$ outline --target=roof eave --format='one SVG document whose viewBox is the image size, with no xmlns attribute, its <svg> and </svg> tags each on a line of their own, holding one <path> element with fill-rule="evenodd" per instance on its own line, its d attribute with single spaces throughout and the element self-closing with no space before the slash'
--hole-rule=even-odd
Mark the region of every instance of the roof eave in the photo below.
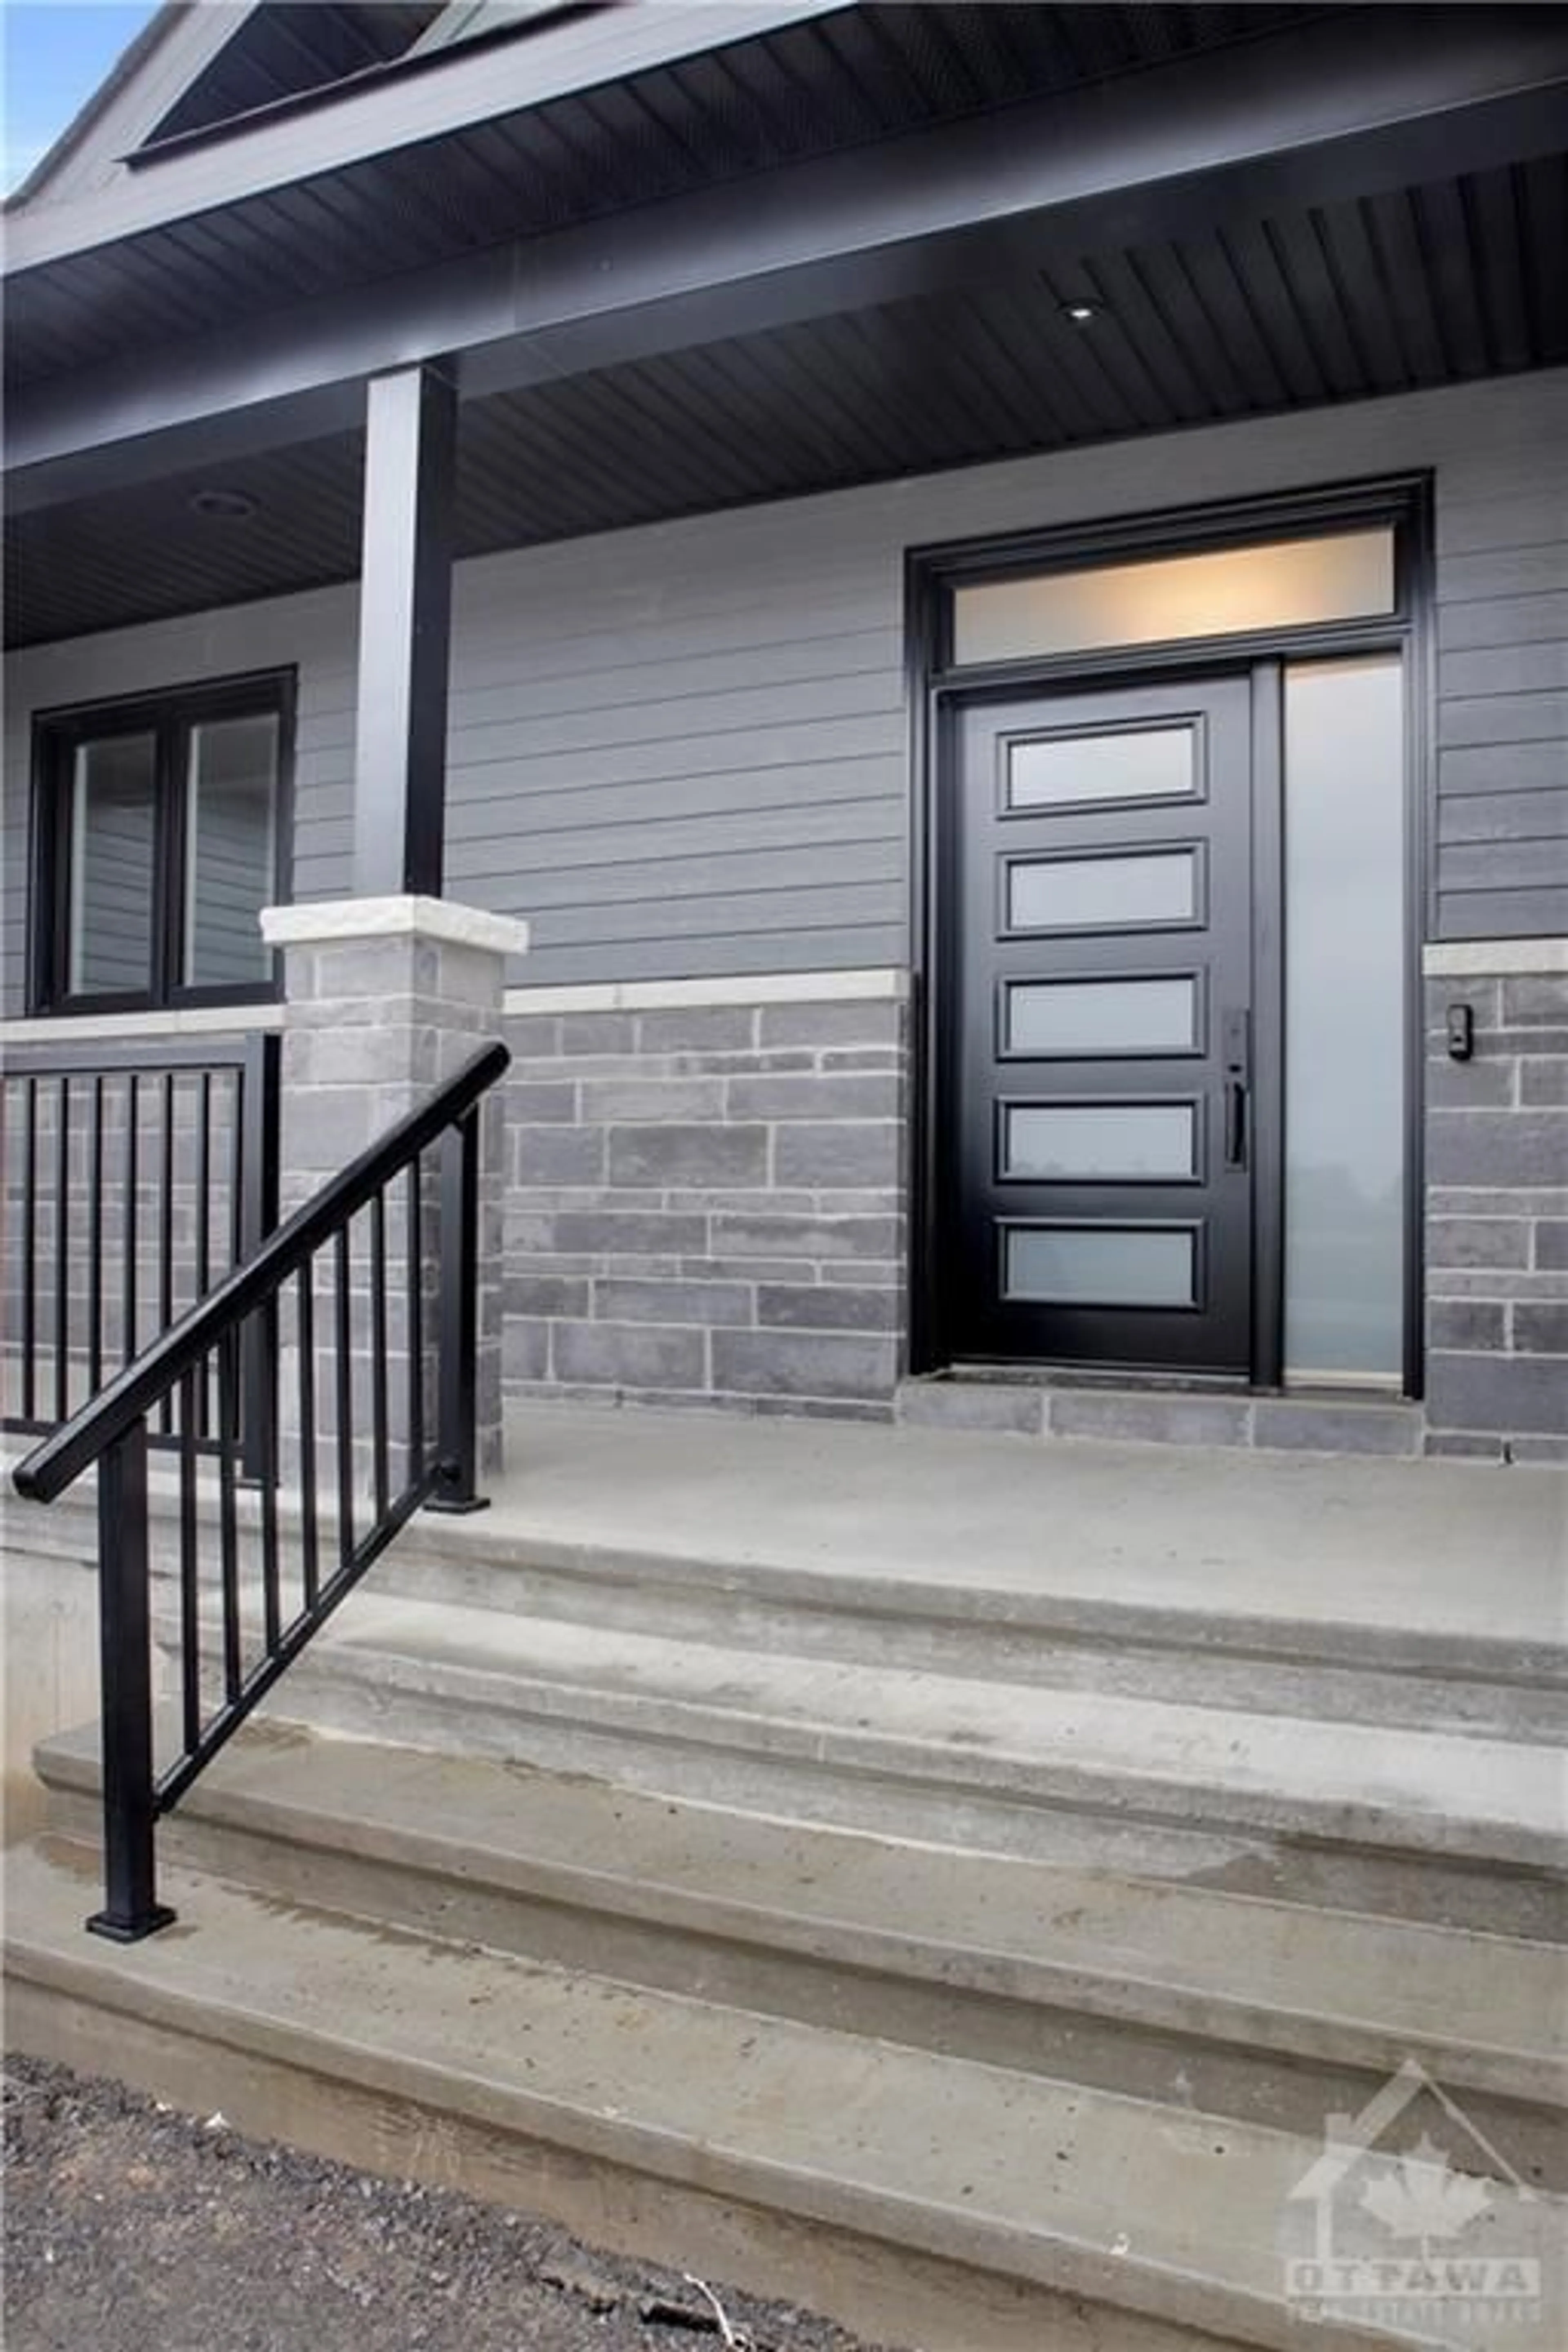
<svg viewBox="0 0 1568 2352">
<path fill-rule="evenodd" d="M 723 10 L 709 5 L 603 10 L 606 17 L 637 20 L 638 39 L 599 62 L 577 59 L 526 92 L 500 85 L 490 43 L 464 43 L 416 61 L 423 70 L 410 73 L 408 58 L 395 60 L 392 70 L 330 86 L 327 103 L 264 110 L 224 127 L 222 136 L 168 142 L 112 190 L 19 216 L 12 224 L 5 255 L 5 275 L 13 276 L 71 254 L 111 247 L 144 229 L 162 226 L 403 147 L 416 145 L 552 97 L 623 79 L 627 74 L 713 49 L 847 6 L 847 0 L 734 0 Z M 188 0 L 170 0 L 177 14 L 184 14 Z"/>
<path fill-rule="evenodd" d="M 27 174 L 0 203 L 0 212 L 10 216 L 28 205 L 42 192 L 62 163 L 79 148 L 103 114 L 199 0 L 163 0 L 163 4 L 131 40 L 110 71 Z M 237 24 L 247 9 L 236 11 Z"/>
</svg>

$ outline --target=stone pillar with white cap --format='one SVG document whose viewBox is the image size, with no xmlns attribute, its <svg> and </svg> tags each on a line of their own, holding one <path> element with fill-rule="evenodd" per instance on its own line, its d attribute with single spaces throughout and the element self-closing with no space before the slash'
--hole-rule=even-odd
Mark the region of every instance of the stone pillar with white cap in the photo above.
<svg viewBox="0 0 1568 2352">
<path fill-rule="evenodd" d="M 432 897 L 403 894 L 269 908 L 262 916 L 263 937 L 283 956 L 283 1006 L 280 1206 L 286 1217 L 501 1033 L 506 963 L 527 950 L 527 925 L 518 920 Z M 481 1476 L 495 1475 L 501 1459 L 502 1111 L 493 1093 L 482 1105 L 478 1244 L 478 1466 Z M 362 1251 L 353 1278 L 354 1465 L 356 1487 L 370 1486 L 369 1399 L 371 1307 Z M 407 1395 L 406 1228 L 398 1195 L 388 1202 L 388 1252 L 398 1276 L 386 1286 L 391 1396 Z M 281 1394 L 286 1438 L 293 1408 L 297 1436 L 298 1366 L 289 1360 L 289 1314 Z M 436 1334 L 434 1253 L 428 1249 L 424 1286 L 426 1366 Z M 334 1407 L 331 1380 L 317 1379 L 318 1429 L 331 1437 Z M 433 1186 L 430 1214 L 421 1221 L 432 1244 L 437 1233 Z M 327 1325 L 317 1316 L 317 1350 L 324 1366 Z"/>
</svg>

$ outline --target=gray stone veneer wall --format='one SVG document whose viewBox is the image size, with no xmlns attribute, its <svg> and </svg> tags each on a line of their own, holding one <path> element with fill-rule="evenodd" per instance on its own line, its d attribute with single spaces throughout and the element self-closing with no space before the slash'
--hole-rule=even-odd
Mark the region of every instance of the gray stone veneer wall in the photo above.
<svg viewBox="0 0 1568 2352">
<path fill-rule="evenodd" d="M 902 1354 L 906 1244 L 903 1184 L 907 1105 L 905 1006 L 884 998 L 529 1014 L 509 1018 L 505 1034 L 516 1058 L 508 1080 L 504 1374 L 507 1392 L 889 1418 Z"/>
<path fill-rule="evenodd" d="M 1521 1460 L 1568 1457 L 1568 971 L 1427 980 L 1427 1449 Z M 1456 1064 L 1446 1056 L 1445 1011 L 1457 1003 L 1472 1006 L 1476 1026 L 1474 1059 Z"/>
</svg>

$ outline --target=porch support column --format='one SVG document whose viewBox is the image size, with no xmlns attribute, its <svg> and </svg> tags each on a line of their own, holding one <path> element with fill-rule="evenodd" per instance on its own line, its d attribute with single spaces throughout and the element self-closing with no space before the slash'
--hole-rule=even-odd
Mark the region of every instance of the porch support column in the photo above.
<svg viewBox="0 0 1568 2352">
<path fill-rule="evenodd" d="M 457 394 L 450 373 L 437 363 L 426 363 L 371 378 L 367 394 L 353 821 L 353 887 L 360 898 L 407 893 L 438 898 L 443 888 L 445 782 L 454 525 Z"/>
<path fill-rule="evenodd" d="M 401 895 L 272 908 L 261 917 L 266 941 L 282 951 L 284 981 L 280 1206 L 288 1215 L 501 1032 L 507 963 L 527 950 L 527 925 L 515 919 L 427 897 Z M 481 1104 L 477 1250 L 477 1465 L 481 1480 L 500 1468 L 501 1444 L 503 1109 L 499 1089 Z M 365 1265 L 356 1257 L 352 1295 L 355 1370 L 353 1465 L 356 1487 L 364 1492 L 371 1473 L 369 1352 L 374 1310 Z M 408 1243 L 402 1192 L 388 1202 L 390 1394 L 406 1398 L 408 1332 L 403 1315 Z M 427 1431 L 435 1428 L 437 1248 L 442 1243 L 435 1153 L 430 1153 L 425 1195 L 424 1368 Z M 286 1460 L 298 1435 L 298 1370 L 286 1326 L 281 1390 Z M 325 1448 L 332 1444 L 331 1381 L 318 1379 L 318 1436 Z M 318 1345 L 329 1330 L 330 1262 L 319 1260 Z"/>
</svg>

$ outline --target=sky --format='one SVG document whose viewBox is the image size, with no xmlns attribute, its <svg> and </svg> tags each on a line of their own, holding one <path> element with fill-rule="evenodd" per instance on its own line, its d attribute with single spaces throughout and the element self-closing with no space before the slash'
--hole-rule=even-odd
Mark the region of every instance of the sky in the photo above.
<svg viewBox="0 0 1568 2352">
<path fill-rule="evenodd" d="M 109 71 L 120 54 L 155 11 L 155 0 L 0 0 L 0 60 L 4 68 L 3 185 L 8 193 L 32 168 Z"/>
</svg>

